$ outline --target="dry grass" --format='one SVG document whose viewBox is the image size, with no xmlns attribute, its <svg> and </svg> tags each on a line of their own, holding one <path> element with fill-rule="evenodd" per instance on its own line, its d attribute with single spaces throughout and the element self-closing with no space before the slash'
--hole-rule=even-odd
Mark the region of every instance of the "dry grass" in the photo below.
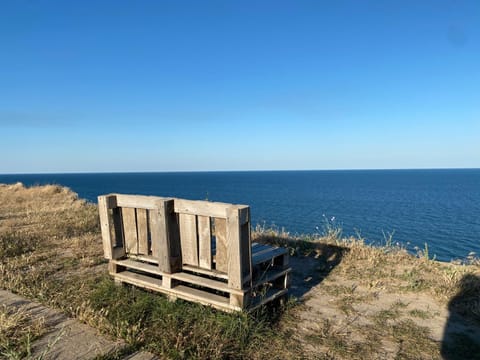
<svg viewBox="0 0 480 360">
<path fill-rule="evenodd" d="M 129 286 L 117 287 L 107 274 L 107 267 L 103 255 L 97 207 L 77 198 L 76 194 L 67 189 L 53 185 L 27 188 L 20 184 L 0 186 L 0 255 L 2 259 L 0 266 L 0 287 L 62 310 L 66 314 L 97 328 L 107 335 L 125 340 L 128 347 L 104 358 L 116 358 L 143 347 L 164 358 L 180 359 L 185 358 L 209 359 L 236 358 L 282 358 L 296 356 L 301 350 L 285 336 L 287 330 L 281 328 L 280 318 L 287 316 L 286 312 L 247 314 L 225 314 L 207 307 L 182 301 L 170 302 L 162 296 Z M 18 335 L 19 341 L 9 342 L 8 338 L 0 338 L 0 346 L 23 354 L 22 337 Z M 23 323 L 19 323 L 11 328 L 18 332 Z"/>
<path fill-rule="evenodd" d="M 392 359 L 456 359 L 455 353 L 474 359 L 480 352 L 480 344 L 467 333 L 480 334 L 480 270 L 477 259 L 469 260 L 473 265 L 462 265 L 432 261 L 425 252 L 414 256 L 397 246 L 371 247 L 358 238 L 342 239 L 340 229 L 327 224 L 319 236 L 292 236 L 286 232 L 258 227 L 253 234 L 255 240 L 288 247 L 292 256 L 294 284 L 307 295 L 302 302 L 286 309 L 255 314 L 225 314 L 200 305 L 180 301 L 170 302 L 161 296 L 128 286 L 118 288 L 108 276 L 103 254 L 96 206 L 80 199 L 70 190 L 54 185 L 26 188 L 20 184 L 0 186 L 0 287 L 52 306 L 112 336 L 125 339 L 129 346 L 104 358 L 116 358 L 140 348 L 145 348 L 164 358 L 180 359 L 185 358 L 245 358 Z M 42 323 L 28 323 L 28 316 L 19 309 L 17 313 L 0 307 L 0 349 L 11 358 L 28 356 L 29 342 L 42 334 Z M 454 317 L 446 318 L 453 313 L 467 325 L 458 333 Z M 446 339 L 442 337 L 444 328 L 451 332 Z"/>
<path fill-rule="evenodd" d="M 30 314 L 22 307 L 14 308 L 7 308 L 4 304 L 0 308 L 0 358 L 15 359 L 22 359 L 30 357 L 31 343 L 43 334 L 46 330 L 42 319 L 32 320 Z"/>
<path fill-rule="evenodd" d="M 461 354 L 466 359 L 480 359 L 480 269 L 477 259 L 469 259 L 462 264 L 437 262 L 429 258 L 427 249 L 414 255 L 410 254 L 403 248 L 391 244 L 381 247 L 367 246 L 362 238 L 340 238 L 341 232 L 327 223 L 325 234 L 314 236 L 292 236 L 287 232 L 261 228 L 257 228 L 254 234 L 257 240 L 289 247 L 292 254 L 299 257 L 299 267 L 303 266 L 302 256 L 318 258 L 319 269 L 325 269 L 312 293 L 306 300 L 302 309 L 297 312 L 295 323 L 290 325 L 296 328 L 296 340 L 302 343 L 309 357 L 331 359 L 457 359 L 456 354 Z"/>
</svg>

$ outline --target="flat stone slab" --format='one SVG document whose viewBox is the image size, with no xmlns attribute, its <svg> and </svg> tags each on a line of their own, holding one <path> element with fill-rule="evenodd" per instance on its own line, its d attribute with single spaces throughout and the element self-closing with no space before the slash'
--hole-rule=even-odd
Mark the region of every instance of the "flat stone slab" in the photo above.
<svg viewBox="0 0 480 360">
<path fill-rule="evenodd" d="M 125 344 L 121 340 L 113 341 L 108 339 L 102 335 L 96 330 L 76 320 L 67 317 L 59 311 L 51 309 L 42 305 L 7 291 L 0 290 L 0 304 L 4 304 L 8 307 L 21 307 L 25 311 L 34 319 L 43 319 L 44 323 L 48 330 L 45 335 L 33 342 L 32 347 L 32 354 L 33 358 L 68 360 L 74 359 L 87 360 L 113 352 L 116 349 L 121 349 Z M 142 360 L 153 360 L 158 358 L 152 354 L 145 352 L 138 352 L 127 356 L 123 359 Z"/>
</svg>

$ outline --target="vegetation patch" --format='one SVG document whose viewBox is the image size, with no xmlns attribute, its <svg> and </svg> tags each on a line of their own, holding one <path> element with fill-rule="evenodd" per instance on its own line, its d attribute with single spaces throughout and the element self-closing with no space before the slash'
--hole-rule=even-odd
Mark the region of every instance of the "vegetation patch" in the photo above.
<svg viewBox="0 0 480 360">
<path fill-rule="evenodd" d="M 31 346 L 33 341 L 41 336 L 46 331 L 44 324 L 41 320 L 36 320 L 32 321 L 29 313 L 22 307 L 11 307 L 7 308 L 4 304 L 0 308 L 0 358 L 13 359 L 23 359 L 31 357 Z"/>
<path fill-rule="evenodd" d="M 0 186 L 0 287 L 61 310 L 68 315 L 97 328 L 107 336 L 124 339 L 127 345 L 101 359 L 119 359 L 139 349 L 146 349 L 162 358 L 173 359 L 244 359 L 307 358 L 326 359 L 438 359 L 446 353 L 453 360 L 456 353 L 475 359 L 480 350 L 480 287 L 480 267 L 474 259 L 461 264 L 436 262 L 428 254 L 428 247 L 417 255 L 408 254 L 401 246 L 395 245 L 390 234 L 384 247 L 367 246 L 361 237 L 344 239 L 341 230 L 330 220 L 316 235 L 292 236 L 287 232 L 257 226 L 252 240 L 287 247 L 292 257 L 292 292 L 300 297 L 282 308 L 268 307 L 251 314 L 245 313 L 227 314 L 201 305 L 179 300 L 172 302 L 163 296 L 130 286 L 117 286 L 109 276 L 103 254 L 97 207 L 80 199 L 68 189 L 52 185 L 27 188 L 20 184 Z M 31 343 L 46 331 L 42 323 L 29 321 L 29 315 L 20 308 L 14 310 L 4 307 L 0 311 L 0 353 L 7 358 L 28 358 Z M 448 338 L 442 339 L 443 328 L 453 330 Z M 456 333 L 459 320 L 466 329 Z"/>
</svg>

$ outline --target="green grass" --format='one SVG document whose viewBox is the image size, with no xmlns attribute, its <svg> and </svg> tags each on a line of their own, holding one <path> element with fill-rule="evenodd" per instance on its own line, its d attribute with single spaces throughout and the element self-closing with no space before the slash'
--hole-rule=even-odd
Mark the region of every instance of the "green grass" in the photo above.
<svg viewBox="0 0 480 360">
<path fill-rule="evenodd" d="M 102 355 L 98 359 L 118 359 L 139 349 L 146 349 L 164 359 L 283 359 L 306 357 L 324 359 L 381 359 L 386 345 L 394 346 L 397 359 L 440 359 L 440 344 L 432 340 L 430 330 L 415 323 L 434 317 L 436 313 L 417 309 L 408 301 L 402 301 L 403 294 L 427 297 L 474 321 L 480 322 L 479 298 L 480 288 L 475 265 L 461 266 L 433 261 L 427 249 L 417 257 L 394 245 L 390 235 L 385 247 L 366 246 L 362 238 L 341 239 L 341 229 L 332 221 L 326 223 L 322 233 L 309 236 L 292 236 L 287 232 L 276 229 L 256 228 L 253 240 L 288 247 L 291 254 L 302 260 L 305 255 L 316 261 L 315 270 L 320 280 L 313 295 L 318 299 L 326 298 L 325 306 L 330 306 L 336 310 L 335 318 L 321 308 L 309 313 L 307 305 L 289 305 L 283 308 L 267 307 L 252 314 L 240 313 L 229 314 L 197 304 L 179 300 L 172 302 L 161 295 L 130 286 L 117 286 L 108 275 L 106 263 L 104 259 L 96 206 L 77 199 L 76 195 L 66 189 L 55 186 L 25 188 L 19 185 L 6 189 L 0 186 L 0 287 L 39 301 L 98 329 L 108 336 L 124 339 L 127 345 L 113 353 Z M 45 330 L 40 323 L 30 323 L 26 314 L 16 314 L 5 309 L 0 314 L 0 348 L 6 358 L 28 358 L 31 342 Z M 445 345 L 443 351 L 452 354 L 466 347 L 480 352 L 478 343 L 460 333 L 451 344 Z M 386 302 L 383 308 L 375 308 L 375 301 L 388 294 L 399 300 Z M 305 314 L 314 314 L 312 328 L 302 329 Z M 299 267 L 293 272 L 301 279 L 303 269 Z M 361 312 L 362 307 L 370 310 L 367 315 Z"/>
<path fill-rule="evenodd" d="M 145 348 L 164 357 L 175 359 L 189 358 L 196 359 L 244 358 L 257 356 L 263 358 L 272 350 L 267 344 L 276 343 L 275 353 L 287 355 L 290 350 L 280 345 L 284 340 L 276 333 L 278 330 L 275 323 L 264 314 L 258 313 L 253 315 L 241 312 L 230 314 L 219 311 L 197 304 L 181 301 L 172 302 L 161 296 L 147 292 L 131 286 L 117 286 L 110 278 L 105 278 L 96 287 L 89 297 L 91 308 L 107 320 L 106 327 L 111 334 L 125 339 L 131 346 Z"/>
<path fill-rule="evenodd" d="M 29 313 L 21 307 L 15 308 L 8 308 L 4 305 L 0 307 L 0 358 L 11 359 L 28 359 L 31 355 L 31 346 L 33 341 L 41 336 L 46 330 L 42 321 L 40 320 L 32 320 Z"/>
</svg>

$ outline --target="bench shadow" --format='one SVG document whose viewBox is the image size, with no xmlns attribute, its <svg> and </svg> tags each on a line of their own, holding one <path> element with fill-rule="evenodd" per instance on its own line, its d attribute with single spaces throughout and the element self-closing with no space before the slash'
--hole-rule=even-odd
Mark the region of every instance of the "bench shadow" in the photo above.
<svg viewBox="0 0 480 360">
<path fill-rule="evenodd" d="M 344 255 L 350 249 L 333 244 L 308 241 L 292 238 L 288 238 L 264 235 L 256 235 L 253 241 L 269 245 L 288 247 L 293 253 L 289 259 L 289 265 L 292 269 L 291 276 L 291 284 L 289 290 L 289 296 L 302 301 L 305 297 L 316 285 L 320 284 L 341 261 Z"/>
<path fill-rule="evenodd" d="M 441 348 L 441 354 L 444 360 L 453 360 L 480 359 L 480 277 L 472 274 L 467 274 L 460 280 L 459 289 L 456 295 L 450 300 L 448 305 L 449 315 L 444 331 Z"/>
</svg>

